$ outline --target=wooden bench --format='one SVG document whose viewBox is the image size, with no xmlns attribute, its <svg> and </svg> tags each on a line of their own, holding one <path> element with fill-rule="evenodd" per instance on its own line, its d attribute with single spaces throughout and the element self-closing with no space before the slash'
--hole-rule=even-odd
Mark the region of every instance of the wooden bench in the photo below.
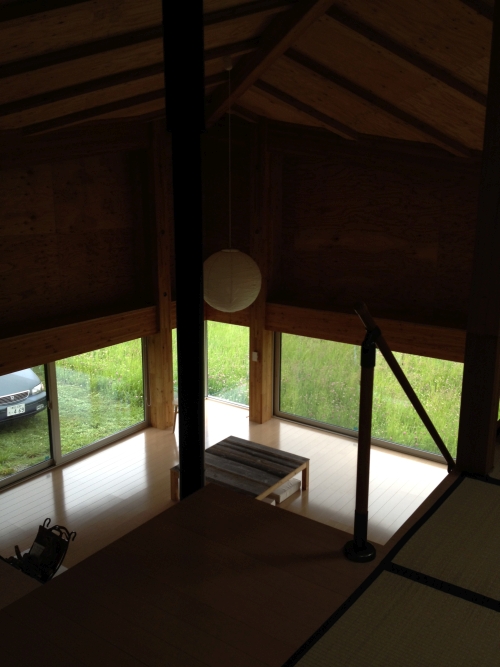
<svg viewBox="0 0 500 667">
<path fill-rule="evenodd" d="M 309 459 L 280 450 L 255 443 L 233 436 L 229 437 L 205 450 L 205 481 L 226 487 L 251 496 L 259 500 L 263 499 L 288 480 L 293 478 L 297 473 L 302 472 L 302 489 L 307 490 L 309 481 Z M 170 469 L 171 478 L 171 500 L 179 500 L 179 464 Z"/>
</svg>

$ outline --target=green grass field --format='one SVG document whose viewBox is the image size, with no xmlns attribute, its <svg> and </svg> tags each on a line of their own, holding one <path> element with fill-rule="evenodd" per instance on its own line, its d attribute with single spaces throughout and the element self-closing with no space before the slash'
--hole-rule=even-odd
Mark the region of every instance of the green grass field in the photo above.
<svg viewBox="0 0 500 667">
<path fill-rule="evenodd" d="M 360 369 L 359 348 L 355 346 L 283 334 L 282 341 L 282 386 L 280 409 L 285 412 L 355 430 L 358 422 Z M 463 364 L 399 353 L 394 353 L 397 359 L 452 455 L 456 455 Z M 374 395 L 372 433 L 374 437 L 437 453 L 440 453 L 381 355 L 377 352 Z"/>
<path fill-rule="evenodd" d="M 66 454 L 124 429 L 144 419 L 142 371 L 142 352 L 140 340 L 135 340 L 56 362 L 62 453 Z M 0 424 L 0 479 L 50 458 L 50 444 L 47 410 L 34 416 Z M 32 368 L 45 383 L 43 366 Z"/>
<path fill-rule="evenodd" d="M 249 329 L 245 327 L 208 321 L 207 325 L 208 347 L 208 395 L 232 402 L 248 405 L 249 387 Z"/>
<path fill-rule="evenodd" d="M 207 321 L 208 375 L 208 395 L 214 397 L 248 406 L 249 363 L 248 359 L 249 339 L 249 329 L 246 327 Z M 174 354 L 173 373 L 175 390 L 177 391 L 178 382 L 176 349 L 177 332 L 174 328 L 172 342 Z"/>
</svg>

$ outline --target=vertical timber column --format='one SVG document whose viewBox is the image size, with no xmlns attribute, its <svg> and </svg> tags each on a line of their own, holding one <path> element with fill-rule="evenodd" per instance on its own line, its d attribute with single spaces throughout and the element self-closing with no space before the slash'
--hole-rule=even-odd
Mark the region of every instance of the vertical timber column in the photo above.
<svg viewBox="0 0 500 667">
<path fill-rule="evenodd" d="M 495 3 L 483 152 L 476 238 L 472 281 L 467 330 L 457 456 L 457 465 L 460 469 L 480 474 L 487 474 L 493 466 L 495 435 L 499 396 L 500 330 L 500 2 Z"/>
<path fill-rule="evenodd" d="M 173 426 L 173 376 L 172 349 L 170 255 L 170 229 L 173 222 L 171 168 L 171 149 L 163 122 L 158 121 L 153 124 L 151 135 L 152 147 L 152 159 L 156 237 L 157 279 L 157 301 L 159 333 L 147 338 L 147 352 L 149 381 L 150 421 L 152 426 L 163 429 Z"/>
<path fill-rule="evenodd" d="M 203 0 L 184 2 L 162 1 L 167 130 L 171 133 L 176 285 L 179 425 L 180 493 L 181 500 L 204 486 L 205 417 L 204 412 L 204 322 L 203 299 L 202 204 L 201 134 L 205 129 L 204 110 L 204 59 Z"/>
<path fill-rule="evenodd" d="M 273 416 L 273 333 L 265 329 L 267 291 L 269 275 L 269 259 L 272 255 L 271 248 L 272 235 L 271 194 L 270 190 L 271 160 L 267 145 L 267 122 L 263 120 L 258 123 L 257 134 L 257 146 L 255 150 L 253 169 L 254 203 L 252 215 L 251 244 L 251 255 L 258 264 L 262 274 L 262 288 L 256 300 L 250 307 L 250 357 L 249 388 L 249 420 L 262 424 Z"/>
</svg>

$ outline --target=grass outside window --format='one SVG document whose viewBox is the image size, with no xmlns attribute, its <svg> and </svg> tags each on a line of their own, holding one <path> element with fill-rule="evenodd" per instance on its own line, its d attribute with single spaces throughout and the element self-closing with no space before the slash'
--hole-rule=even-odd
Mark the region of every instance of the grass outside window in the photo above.
<svg viewBox="0 0 500 667">
<path fill-rule="evenodd" d="M 360 369 L 360 350 L 357 346 L 286 334 L 282 334 L 280 410 L 286 413 L 357 431 L 358 421 Z M 394 354 L 452 455 L 456 456 L 463 364 L 402 353 Z M 372 426 L 372 436 L 378 439 L 401 444 L 425 451 L 439 454 L 439 451 L 382 356 L 377 351 Z"/>
</svg>

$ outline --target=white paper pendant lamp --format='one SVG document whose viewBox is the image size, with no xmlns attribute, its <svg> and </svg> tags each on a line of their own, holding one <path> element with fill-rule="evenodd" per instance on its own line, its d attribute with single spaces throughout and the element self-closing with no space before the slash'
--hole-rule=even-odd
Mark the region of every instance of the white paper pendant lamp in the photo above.
<svg viewBox="0 0 500 667">
<path fill-rule="evenodd" d="M 260 269 L 253 259 L 246 254 L 235 249 L 226 249 L 211 255 L 204 263 L 204 298 L 208 304 L 218 310 L 225 312 L 236 312 L 244 309 L 254 302 L 260 291 L 262 282 Z"/>
</svg>

